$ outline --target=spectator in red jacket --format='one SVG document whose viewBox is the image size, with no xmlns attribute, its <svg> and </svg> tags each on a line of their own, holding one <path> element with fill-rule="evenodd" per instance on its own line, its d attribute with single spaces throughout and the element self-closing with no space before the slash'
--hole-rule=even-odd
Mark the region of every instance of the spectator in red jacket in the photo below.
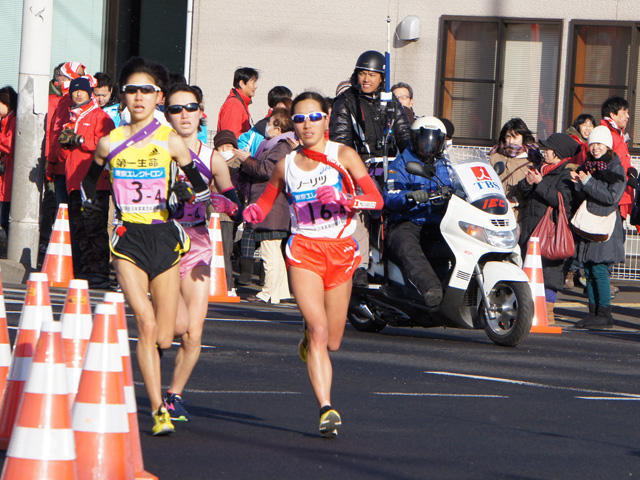
<svg viewBox="0 0 640 480">
<path fill-rule="evenodd" d="M 88 171 L 99 139 L 114 129 L 114 124 L 109 115 L 102 110 L 92 93 L 92 88 L 87 78 L 80 77 L 71 81 L 69 91 L 73 104 L 69 110 L 67 119 L 58 137 L 65 166 L 66 187 L 69 197 L 69 215 L 75 278 L 87 278 L 91 288 L 109 288 L 109 253 L 107 231 L 109 199 L 109 181 L 105 170 L 98 183 L 95 210 L 82 212 L 81 183 Z"/>
<path fill-rule="evenodd" d="M 1 229 L 0 231 L 1 243 L 5 243 L 8 231 L 13 169 L 14 155 L 14 141 L 16 122 L 17 95 L 14 89 L 9 86 L 0 89 L 0 225 Z"/>
<path fill-rule="evenodd" d="M 629 105 L 627 101 L 621 97 L 614 96 L 606 99 L 601 108 L 602 119 L 599 125 L 604 125 L 608 127 L 611 132 L 613 140 L 613 150 L 620 159 L 626 175 L 631 165 L 631 159 L 627 144 L 630 137 L 624 132 L 629 120 Z M 634 200 L 634 189 L 628 184 L 619 203 L 621 215 L 624 220 L 631 212 Z"/>
<path fill-rule="evenodd" d="M 237 138 L 243 133 L 249 130 L 253 124 L 248 108 L 257 89 L 257 83 L 259 76 L 258 71 L 249 67 L 243 67 L 236 70 L 234 74 L 233 87 L 219 112 L 218 119 L 217 131 L 226 130 L 231 130 Z"/>
</svg>

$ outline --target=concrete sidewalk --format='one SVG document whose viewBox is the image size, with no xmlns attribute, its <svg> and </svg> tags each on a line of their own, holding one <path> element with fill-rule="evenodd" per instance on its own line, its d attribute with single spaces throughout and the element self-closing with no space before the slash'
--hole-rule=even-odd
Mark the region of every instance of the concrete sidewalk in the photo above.
<svg viewBox="0 0 640 480">
<path fill-rule="evenodd" d="M 612 301 L 612 308 L 615 327 L 608 330 L 629 331 L 640 331 L 640 282 L 636 281 L 619 281 L 617 280 L 612 283 L 620 288 L 620 291 Z M 559 294 L 555 309 L 556 322 L 563 326 L 569 327 L 574 323 L 584 317 L 588 311 L 588 301 L 582 290 L 578 288 L 563 289 Z"/>
</svg>

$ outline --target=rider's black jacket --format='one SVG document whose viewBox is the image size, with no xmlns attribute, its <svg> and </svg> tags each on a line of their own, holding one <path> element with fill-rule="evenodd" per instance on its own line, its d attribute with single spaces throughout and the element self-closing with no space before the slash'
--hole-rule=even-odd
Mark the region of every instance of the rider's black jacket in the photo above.
<svg viewBox="0 0 640 480">
<path fill-rule="evenodd" d="M 329 130 L 330 139 L 337 142 L 353 147 L 363 159 L 384 155 L 383 142 L 384 131 L 386 123 L 386 113 L 380 102 L 380 95 L 379 91 L 372 94 L 363 94 L 359 88 L 351 87 L 334 100 Z M 393 113 L 394 119 L 392 140 L 387 151 L 388 157 L 394 157 L 410 145 L 410 126 L 406 114 L 397 99 L 393 97 L 392 101 L 394 106 Z M 364 131 L 364 142 L 361 135 L 358 131 Z"/>
</svg>

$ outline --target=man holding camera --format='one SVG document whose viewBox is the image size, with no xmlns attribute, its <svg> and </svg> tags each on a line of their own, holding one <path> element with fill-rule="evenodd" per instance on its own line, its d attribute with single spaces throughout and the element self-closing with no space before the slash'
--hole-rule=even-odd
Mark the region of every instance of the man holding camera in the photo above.
<svg viewBox="0 0 640 480">
<path fill-rule="evenodd" d="M 81 182 L 85 177 L 92 162 L 98 140 L 114 129 L 114 124 L 108 114 L 103 111 L 92 93 L 92 88 L 88 79 L 83 76 L 71 81 L 69 88 L 72 103 L 68 116 L 57 138 L 61 148 L 61 156 L 64 160 L 67 191 L 69 195 L 69 213 L 74 271 L 75 277 L 88 279 L 91 288 L 109 288 L 109 254 L 107 230 L 109 201 L 109 183 L 106 170 L 99 181 L 97 198 L 91 211 L 82 211 Z"/>
<path fill-rule="evenodd" d="M 330 120 L 329 133 L 330 139 L 354 148 L 368 165 L 370 174 L 377 177 L 381 173 L 374 170 L 375 158 L 382 158 L 385 154 L 392 158 L 402 152 L 410 143 L 409 123 L 403 108 L 395 97 L 386 102 L 381 102 L 381 93 L 384 89 L 385 77 L 385 59 L 383 54 L 370 49 L 359 56 L 350 80 L 351 87 L 335 98 Z M 354 274 L 353 281 L 355 286 L 366 286 L 368 282 L 369 242 L 368 223 L 364 213 L 358 213 L 357 229 L 354 236 L 358 243 L 362 259 L 360 266 Z"/>
</svg>

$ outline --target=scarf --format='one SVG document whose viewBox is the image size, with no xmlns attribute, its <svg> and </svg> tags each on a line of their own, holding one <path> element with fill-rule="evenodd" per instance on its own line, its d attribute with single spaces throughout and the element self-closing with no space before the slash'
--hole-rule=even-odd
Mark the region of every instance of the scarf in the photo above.
<svg viewBox="0 0 640 480">
<path fill-rule="evenodd" d="M 604 116 L 603 121 L 607 123 L 609 128 L 612 129 L 620 135 L 623 135 L 623 129 L 619 128 L 615 122 L 609 117 L 605 117 Z"/>
<path fill-rule="evenodd" d="M 260 144 L 254 156 L 255 158 L 259 157 L 261 153 L 274 147 L 279 141 L 290 139 L 294 140 L 297 138 L 294 132 L 286 132 L 282 134 L 275 137 L 263 140 Z"/>
<path fill-rule="evenodd" d="M 572 158 L 568 157 L 555 164 L 551 164 L 543 163 L 543 164 L 540 169 L 541 174 L 543 177 L 547 175 L 556 169 L 565 164 Z"/>
<path fill-rule="evenodd" d="M 606 171 L 608 168 L 608 164 L 611 158 L 611 154 L 612 153 L 608 152 L 598 159 L 594 158 L 590 153 L 582 166 L 583 170 L 590 174 L 600 171 Z"/>
<path fill-rule="evenodd" d="M 63 125 L 63 129 L 70 129 L 76 132 L 78 122 L 83 118 L 90 112 L 96 109 L 99 109 L 100 107 L 96 99 L 92 96 L 90 100 L 82 105 L 70 107 L 70 121 Z"/>
<path fill-rule="evenodd" d="M 498 153 L 503 155 L 509 158 L 514 158 L 521 154 L 526 152 L 528 154 L 532 150 L 538 149 L 538 146 L 535 144 L 517 145 L 507 144 L 499 144 L 494 147 L 490 152 L 490 154 L 494 153 Z"/>
</svg>

